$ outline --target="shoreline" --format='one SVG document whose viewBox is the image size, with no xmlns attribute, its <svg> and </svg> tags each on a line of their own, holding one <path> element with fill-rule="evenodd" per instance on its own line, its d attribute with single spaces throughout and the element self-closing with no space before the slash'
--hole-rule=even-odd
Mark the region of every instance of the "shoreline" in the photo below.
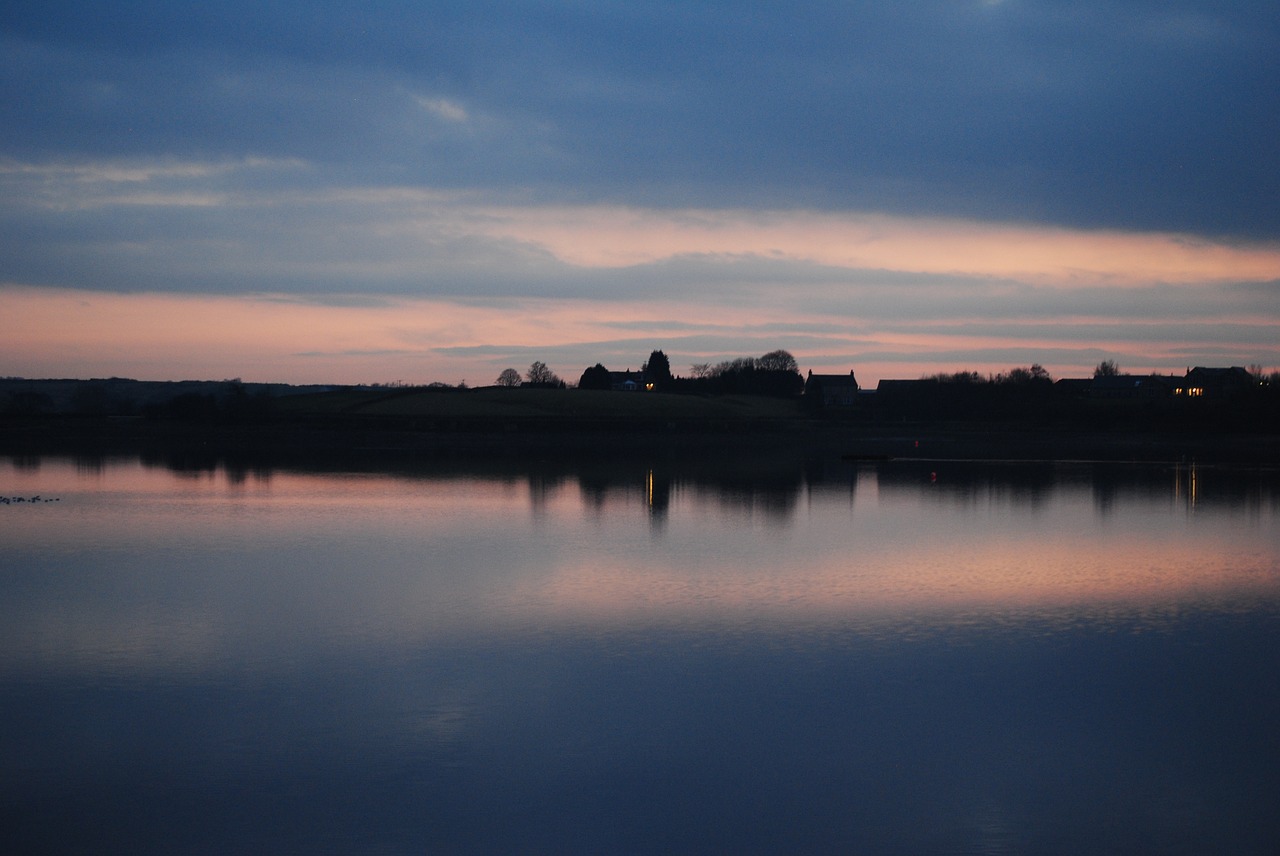
<svg viewBox="0 0 1280 856">
<path fill-rule="evenodd" d="M 1255 432 L 1097 430 L 1068 425 L 924 422 L 887 423 L 812 419 L 718 420 L 701 424 L 618 422 L 546 418 L 534 421 L 487 418 L 444 421 L 411 417 L 279 418 L 248 422 L 194 422 L 108 417 L 0 417 L 0 454 L 12 456 L 57 455 L 107 456 L 129 454 L 260 459 L 402 460 L 635 459 L 693 461 L 710 456 L 782 460 L 838 459 L 871 463 L 885 460 L 1023 462 L 1198 463 L 1269 468 L 1280 467 L 1280 435 Z"/>
</svg>

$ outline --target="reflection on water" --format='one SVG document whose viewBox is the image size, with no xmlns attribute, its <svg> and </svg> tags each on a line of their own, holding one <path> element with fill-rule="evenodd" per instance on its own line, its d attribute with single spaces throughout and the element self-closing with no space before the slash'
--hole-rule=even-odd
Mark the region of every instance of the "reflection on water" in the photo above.
<svg viewBox="0 0 1280 856">
<path fill-rule="evenodd" d="M 1280 829 L 1270 806 L 1280 788 L 1280 752 L 1273 735 L 1280 699 L 1273 659 L 1280 633 L 1280 481 L 1274 473 L 1186 467 L 820 461 L 794 468 L 741 459 L 674 468 L 658 462 L 573 468 L 429 466 L 361 472 L 185 460 L 32 459 L 0 461 L 0 495 L 58 497 L 58 503 L 0 506 L 0 850 L 7 852 L 874 852 L 878 853 L 1277 852 Z"/>
</svg>

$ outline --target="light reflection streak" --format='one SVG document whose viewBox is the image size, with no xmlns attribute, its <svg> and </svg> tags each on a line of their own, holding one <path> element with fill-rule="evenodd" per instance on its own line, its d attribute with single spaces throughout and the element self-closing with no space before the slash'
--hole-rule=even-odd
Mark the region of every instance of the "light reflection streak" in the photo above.
<svg viewBox="0 0 1280 856">
<path fill-rule="evenodd" d="M 1196 464 L 1194 462 L 1184 466 L 1180 465 L 1174 469 L 1174 494 L 1175 500 L 1184 503 L 1189 511 L 1195 511 L 1198 491 Z"/>
</svg>

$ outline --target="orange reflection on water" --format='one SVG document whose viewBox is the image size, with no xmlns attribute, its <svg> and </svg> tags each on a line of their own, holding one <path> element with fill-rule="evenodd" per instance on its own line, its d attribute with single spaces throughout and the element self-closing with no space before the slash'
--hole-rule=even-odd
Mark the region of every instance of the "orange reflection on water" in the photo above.
<svg viewBox="0 0 1280 856">
<path fill-rule="evenodd" d="M 67 658 L 105 656 L 161 661 L 182 652 L 193 661 L 226 646 L 253 644 L 265 651 L 337 638 L 424 639 L 460 634 L 576 628 L 591 632 L 662 625 L 689 628 L 901 627 L 983 622 L 1037 614 L 1070 621 L 1114 614 L 1175 615 L 1185 608 L 1232 609 L 1241 604 L 1280 603 L 1280 557 L 1271 510 L 1200 509 L 1187 494 L 1198 481 L 1187 468 L 1100 498 L 1090 487 L 1018 488 L 986 481 L 946 490 L 866 477 L 846 487 L 819 491 L 740 485 L 731 489 L 669 480 L 641 468 L 632 479 L 594 484 L 558 476 L 418 478 L 382 474 L 238 473 L 221 468 L 183 473 L 125 464 L 85 468 L 65 461 L 0 469 L 8 489 L 62 496 L 59 504 L 10 514 L 24 525 L 0 533 L 0 546 L 60 556 L 39 579 L 60 589 L 58 599 L 16 608 L 6 622 L 16 649 Z M 94 600 L 99 578 L 111 579 L 115 601 Z M 123 566 L 105 560 L 114 555 L 132 557 Z"/>
<path fill-rule="evenodd" d="M 677 493 L 651 543 L 624 542 L 616 549 L 561 563 L 546 578 L 518 580 L 513 599 L 552 615 L 598 624 L 661 621 L 856 621 L 927 615 L 1052 611 L 1094 612 L 1111 608 L 1176 610 L 1180 604 L 1216 605 L 1280 597 L 1280 555 L 1267 518 L 1243 522 L 1235 516 L 1196 519 L 1197 476 L 1191 467 L 1176 470 L 1163 497 L 1119 500 L 1120 507 L 1099 508 L 1091 494 L 1051 494 L 1031 504 L 1016 494 L 964 498 L 931 496 L 918 490 L 877 491 L 863 487 L 850 497 L 847 517 L 832 513 L 833 505 L 801 505 L 768 518 L 747 504 L 737 509 L 736 537 L 720 542 L 713 531 L 699 532 L 702 523 L 716 524 L 703 503 Z M 646 483 L 644 501 L 652 508 L 652 484 Z"/>
<path fill-rule="evenodd" d="M 520 590 L 520 602 L 541 604 L 551 613 L 587 621 L 612 623 L 670 618 L 721 620 L 807 618 L 833 620 L 983 611 L 1020 611 L 1111 605 L 1151 606 L 1280 595 L 1274 559 L 1269 566 L 1264 558 L 1233 556 L 1210 544 L 1195 550 L 1184 544 L 1160 546 L 1135 538 L 1130 544 L 1110 544 L 1104 556 L 1072 544 L 1041 545 L 1030 552 L 1024 543 L 994 544 L 958 553 L 943 546 L 905 546 L 869 565 L 838 557 L 798 561 L 774 572 L 759 569 L 658 567 L 619 556 L 609 564 L 595 562 L 563 567 L 540 587 Z"/>
</svg>

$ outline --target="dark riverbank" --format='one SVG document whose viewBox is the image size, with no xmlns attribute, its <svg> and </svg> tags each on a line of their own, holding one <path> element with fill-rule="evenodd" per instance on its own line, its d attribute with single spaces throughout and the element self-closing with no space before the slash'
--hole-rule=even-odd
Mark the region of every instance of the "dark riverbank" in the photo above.
<svg viewBox="0 0 1280 856">
<path fill-rule="evenodd" d="M 864 460 L 890 459 L 1195 462 L 1280 467 L 1280 423 L 1271 398 L 1230 406 L 1214 402 L 1093 402 L 1059 398 L 1010 398 L 949 412 L 931 399 L 926 409 L 878 404 L 815 411 L 801 399 L 757 396 L 703 396 L 559 389 L 345 388 L 256 387 L 232 381 L 165 384 L 110 380 L 106 381 L 8 381 L 6 409 L 0 409 L 0 454 L 144 455 L 173 459 L 372 461 L 379 459 L 467 460 L 697 460 L 712 457 L 748 462 L 827 459 Z"/>
<path fill-rule="evenodd" d="M 70 454 L 87 456 L 142 455 L 181 459 L 369 461 L 379 459 L 605 459 L 696 460 L 710 456 L 738 458 L 744 465 L 763 459 L 931 460 L 1116 461 L 1175 462 L 1280 467 L 1280 435 L 1261 432 L 1239 432 L 1103 430 L 1046 424 L 840 421 L 795 417 L 695 422 L 456 418 L 438 420 L 406 416 L 303 416 L 236 422 L 198 422 L 167 419 L 83 417 L 0 417 L 0 455 Z"/>
</svg>

